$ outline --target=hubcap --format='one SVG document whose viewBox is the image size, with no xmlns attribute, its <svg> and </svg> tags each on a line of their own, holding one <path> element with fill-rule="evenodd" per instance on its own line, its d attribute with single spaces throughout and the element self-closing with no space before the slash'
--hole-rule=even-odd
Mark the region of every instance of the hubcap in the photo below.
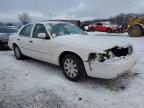
<svg viewBox="0 0 144 108">
<path fill-rule="evenodd" d="M 72 78 L 76 77 L 78 73 L 78 69 L 77 64 L 73 61 L 75 60 L 70 59 L 66 59 L 64 63 L 64 69 L 67 75 L 71 78 Z"/>
<path fill-rule="evenodd" d="M 18 48 L 16 46 L 15 51 L 16 57 L 20 58 L 18 57 L 20 57 L 20 52 Z"/>
</svg>

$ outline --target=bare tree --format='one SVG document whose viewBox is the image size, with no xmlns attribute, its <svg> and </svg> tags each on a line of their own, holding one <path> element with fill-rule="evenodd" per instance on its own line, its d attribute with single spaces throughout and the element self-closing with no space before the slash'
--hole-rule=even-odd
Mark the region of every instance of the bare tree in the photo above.
<svg viewBox="0 0 144 108">
<path fill-rule="evenodd" d="M 31 19 L 30 18 L 29 14 L 26 12 L 25 12 L 21 14 L 20 13 L 19 18 L 20 22 L 24 25 L 30 22 Z"/>
</svg>

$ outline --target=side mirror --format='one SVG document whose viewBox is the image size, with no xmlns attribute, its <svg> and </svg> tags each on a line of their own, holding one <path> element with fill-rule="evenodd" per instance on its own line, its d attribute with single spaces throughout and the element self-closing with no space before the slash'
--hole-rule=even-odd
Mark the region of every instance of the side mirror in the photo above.
<svg viewBox="0 0 144 108">
<path fill-rule="evenodd" d="M 45 34 L 47 33 L 38 33 L 37 37 L 40 38 L 41 38 L 45 39 L 47 35 Z"/>
</svg>

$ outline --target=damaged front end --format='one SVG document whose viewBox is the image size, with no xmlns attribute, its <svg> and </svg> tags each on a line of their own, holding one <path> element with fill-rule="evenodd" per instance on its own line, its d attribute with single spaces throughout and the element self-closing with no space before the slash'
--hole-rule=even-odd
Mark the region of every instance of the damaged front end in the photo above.
<svg viewBox="0 0 144 108">
<path fill-rule="evenodd" d="M 133 51 L 133 47 L 130 45 L 128 46 L 122 47 L 116 46 L 110 49 L 108 49 L 104 51 L 106 53 L 90 53 L 88 56 L 88 60 L 87 61 L 89 65 L 90 69 L 91 70 L 92 70 L 91 63 L 96 62 L 97 63 L 112 62 L 113 62 L 126 57 L 127 56 L 128 56 L 132 55 Z"/>
<path fill-rule="evenodd" d="M 123 47 L 116 46 L 110 49 L 106 50 L 107 54 L 107 58 L 109 59 L 110 58 L 119 57 L 131 55 L 133 52 L 133 48 L 134 47 L 130 46 Z"/>
</svg>

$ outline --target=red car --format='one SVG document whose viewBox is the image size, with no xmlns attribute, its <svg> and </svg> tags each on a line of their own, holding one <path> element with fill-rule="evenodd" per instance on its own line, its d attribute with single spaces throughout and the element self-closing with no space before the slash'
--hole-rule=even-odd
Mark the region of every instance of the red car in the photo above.
<svg viewBox="0 0 144 108">
<path fill-rule="evenodd" d="M 90 31 L 94 31 L 92 32 L 97 31 L 104 32 L 113 33 L 118 32 L 118 26 L 116 25 L 114 25 L 109 22 L 99 22 L 95 24 L 90 24 L 88 27 L 89 32 Z"/>
</svg>

